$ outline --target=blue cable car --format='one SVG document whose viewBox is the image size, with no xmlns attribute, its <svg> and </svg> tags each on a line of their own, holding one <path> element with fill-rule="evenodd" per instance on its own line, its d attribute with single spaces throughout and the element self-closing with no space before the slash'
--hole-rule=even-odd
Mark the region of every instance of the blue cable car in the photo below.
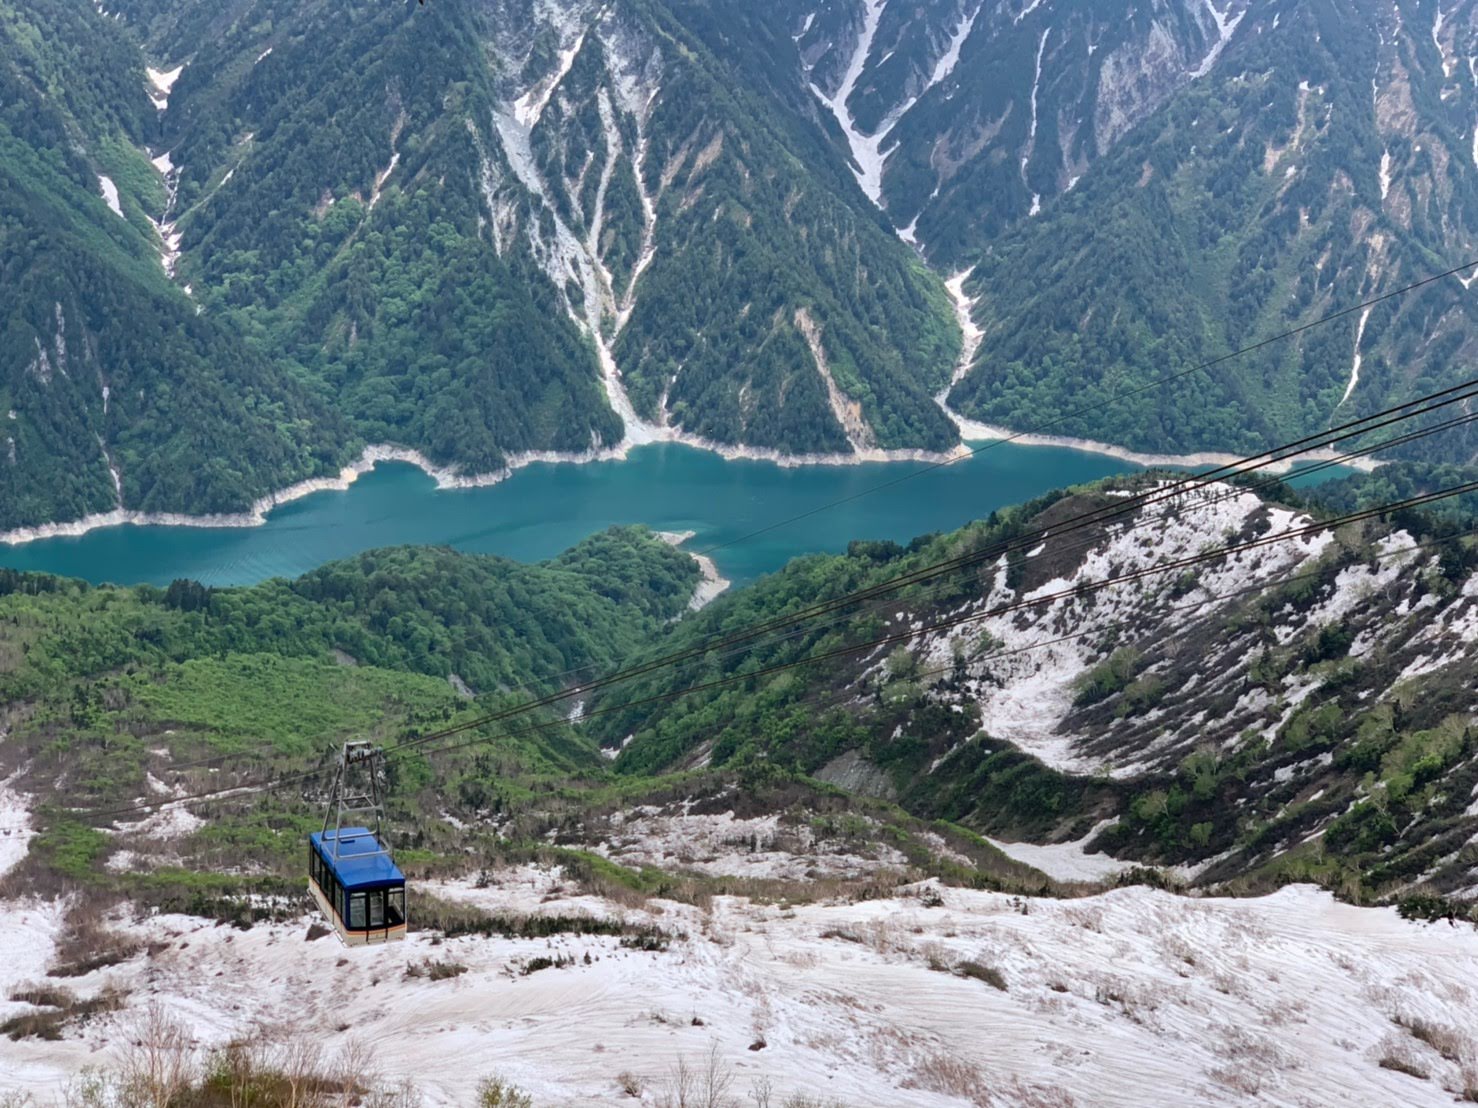
<svg viewBox="0 0 1478 1108">
<path fill-rule="evenodd" d="M 335 776 L 322 831 L 309 835 L 309 892 L 344 944 L 359 945 L 386 943 L 403 939 L 407 931 L 404 875 L 395 864 L 381 834 L 383 751 L 364 741 L 345 743 Z M 375 830 L 362 826 L 344 827 L 346 814 L 374 813 Z"/>
<path fill-rule="evenodd" d="M 385 943 L 403 939 L 406 934 L 405 879 L 375 834 L 362 826 L 314 832 L 310 836 L 309 866 L 310 890 L 318 906 L 333 925 L 342 941 L 349 945 Z"/>
</svg>

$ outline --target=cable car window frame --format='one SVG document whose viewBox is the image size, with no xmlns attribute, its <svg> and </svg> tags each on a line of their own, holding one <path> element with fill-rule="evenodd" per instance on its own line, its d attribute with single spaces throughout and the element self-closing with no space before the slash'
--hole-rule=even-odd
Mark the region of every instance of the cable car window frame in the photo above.
<svg viewBox="0 0 1478 1108">
<path fill-rule="evenodd" d="M 366 907 L 367 893 L 362 890 L 352 891 L 348 894 L 348 916 L 345 922 L 348 929 L 354 931 L 361 931 L 366 929 Z"/>
<path fill-rule="evenodd" d="M 402 926 L 405 922 L 405 890 L 403 885 L 386 889 L 386 926 L 391 927 Z"/>
<path fill-rule="evenodd" d="M 377 889 L 368 891 L 367 902 L 367 925 L 369 929 L 383 929 L 385 925 L 385 889 Z"/>
</svg>

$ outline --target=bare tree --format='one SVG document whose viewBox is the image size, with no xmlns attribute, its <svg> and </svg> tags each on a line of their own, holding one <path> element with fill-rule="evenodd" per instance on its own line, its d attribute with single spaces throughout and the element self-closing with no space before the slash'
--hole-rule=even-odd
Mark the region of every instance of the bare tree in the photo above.
<svg viewBox="0 0 1478 1108">
<path fill-rule="evenodd" d="M 320 1043 L 304 1030 L 290 1030 L 275 1051 L 275 1065 L 282 1077 L 283 1087 L 282 1108 L 322 1108 L 325 1103 L 322 1049 Z"/>
<path fill-rule="evenodd" d="M 350 1108 L 358 1102 L 362 1093 L 376 1084 L 378 1076 L 373 1066 L 373 1052 L 371 1047 L 360 1039 L 352 1038 L 345 1043 L 338 1056 L 334 1069 L 335 1082 L 338 1087 L 340 1108 Z"/>
<path fill-rule="evenodd" d="M 734 1081 L 733 1070 L 724 1062 L 716 1041 L 710 1047 L 701 1066 L 692 1067 L 681 1054 L 671 1069 L 657 1098 L 658 1108 L 735 1108 L 737 1101 L 729 1095 Z"/>
<path fill-rule="evenodd" d="M 127 1098 L 145 1108 L 166 1108 L 192 1084 L 195 1070 L 194 1048 L 187 1028 L 156 1002 L 152 1002 L 141 1016 L 125 1049 L 121 1067 L 121 1084 Z"/>
</svg>

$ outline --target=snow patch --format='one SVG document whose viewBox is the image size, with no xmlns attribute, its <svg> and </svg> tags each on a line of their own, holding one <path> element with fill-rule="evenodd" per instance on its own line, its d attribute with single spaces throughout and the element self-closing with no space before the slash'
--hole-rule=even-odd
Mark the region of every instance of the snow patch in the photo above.
<svg viewBox="0 0 1478 1108">
<path fill-rule="evenodd" d="M 1036 55 L 1034 77 L 1030 95 L 1030 119 L 1026 146 L 1020 161 L 1020 173 L 1022 182 L 1030 191 L 1030 185 L 1027 177 L 1028 165 L 1033 153 L 1038 126 L 1038 94 L 1042 70 L 1042 64 L 1045 48 L 1051 28 L 1047 27 L 1042 33 Z M 1035 215 L 1040 209 L 1040 197 L 1034 193 L 1030 215 Z"/>
<path fill-rule="evenodd" d="M 945 52 L 936 63 L 924 91 L 937 85 L 947 78 L 957 66 L 963 45 L 968 38 L 983 4 L 973 12 L 962 17 L 953 34 Z"/>
<path fill-rule="evenodd" d="M 29 843 L 35 832 L 31 825 L 29 802 L 31 798 L 15 790 L 12 783 L 15 779 L 14 775 L 0 783 L 0 876 L 4 875 L 24 858 L 29 848 Z"/>
<path fill-rule="evenodd" d="M 1203 60 L 1190 74 L 1192 79 L 1197 79 L 1209 73 L 1245 15 L 1244 11 L 1231 18 L 1228 13 L 1219 12 L 1210 0 L 1204 0 L 1206 10 L 1210 15 L 1216 28 L 1218 37 Z"/>
<path fill-rule="evenodd" d="M 107 176 L 99 175 L 98 180 L 102 196 L 111 210 L 120 217 L 124 215 L 120 203 L 119 193 L 115 183 Z"/>
<path fill-rule="evenodd" d="M 1359 380 L 1359 373 L 1363 358 L 1360 348 L 1368 320 L 1372 310 L 1369 306 L 1362 311 L 1358 324 L 1350 376 L 1344 393 L 1337 407 L 1342 406 L 1349 398 L 1353 392 Z"/>
<path fill-rule="evenodd" d="M 1065 843 L 1038 845 L 1029 843 L 1010 843 L 988 838 L 989 842 L 1015 860 L 1033 867 L 1055 880 L 1073 882 L 1092 882 L 1108 879 L 1135 867 L 1136 863 L 1117 860 L 1104 853 L 1087 853 L 1084 849 L 1087 843 L 1116 821 L 1108 820 L 1100 823 L 1080 839 Z"/>
<path fill-rule="evenodd" d="M 1014 17 L 1013 23 L 1018 25 L 1041 5 L 1042 0 L 1030 0 L 1027 6 Z"/>
<path fill-rule="evenodd" d="M 181 64 L 173 69 L 166 71 L 157 70 L 150 67 L 145 69 L 150 84 L 149 95 L 158 110 L 162 112 L 167 109 L 170 94 L 173 87 L 183 70 L 185 65 Z"/>
<path fill-rule="evenodd" d="M 571 69 L 584 43 L 586 33 L 582 30 L 569 45 L 561 48 L 555 69 L 543 79 L 515 100 L 513 107 L 513 116 L 521 126 L 531 129 L 538 121 L 558 86 Z"/>
<path fill-rule="evenodd" d="M 847 103 L 864 71 L 886 0 L 863 0 L 863 25 L 851 59 L 835 94 L 829 97 L 816 85 L 811 85 L 812 92 L 830 109 L 847 139 L 854 161 L 853 170 L 863 191 L 876 206 L 882 207 L 882 174 L 886 156 L 880 149 L 887 130 L 886 126 L 873 135 L 865 136 L 859 132 Z"/>
</svg>

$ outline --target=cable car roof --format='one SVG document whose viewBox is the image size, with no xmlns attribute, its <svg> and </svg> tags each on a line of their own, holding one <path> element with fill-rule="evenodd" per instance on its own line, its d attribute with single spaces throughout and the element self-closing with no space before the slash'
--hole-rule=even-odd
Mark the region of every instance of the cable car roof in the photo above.
<svg viewBox="0 0 1478 1108">
<path fill-rule="evenodd" d="M 364 827 L 347 827 L 338 832 L 338 854 L 334 857 L 335 831 L 313 832 L 310 836 L 311 841 L 335 871 L 346 889 L 389 883 L 403 883 L 404 877 L 373 833 Z"/>
</svg>

